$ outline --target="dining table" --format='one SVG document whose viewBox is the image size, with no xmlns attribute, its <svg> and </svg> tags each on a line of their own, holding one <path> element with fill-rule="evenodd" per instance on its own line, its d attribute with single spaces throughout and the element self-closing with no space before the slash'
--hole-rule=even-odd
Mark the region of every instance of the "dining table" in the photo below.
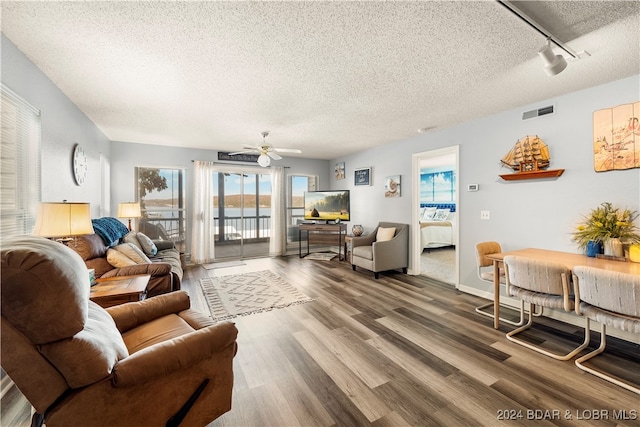
<svg viewBox="0 0 640 427">
<path fill-rule="evenodd" d="M 535 248 L 525 248 L 511 251 L 489 254 L 485 256 L 493 261 L 494 273 L 494 328 L 499 329 L 500 291 L 500 270 L 505 268 L 503 261 L 505 256 L 520 256 L 539 260 L 556 262 L 564 265 L 571 270 L 576 266 L 588 266 L 605 270 L 640 275 L 640 263 L 631 262 L 620 260 L 601 257 L 589 257 L 583 254 L 572 253 Z"/>
</svg>

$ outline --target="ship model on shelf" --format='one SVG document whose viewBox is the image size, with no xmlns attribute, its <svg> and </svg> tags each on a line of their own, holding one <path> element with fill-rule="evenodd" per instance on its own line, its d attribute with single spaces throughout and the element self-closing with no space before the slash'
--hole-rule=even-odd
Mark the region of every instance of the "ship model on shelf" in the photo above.
<svg viewBox="0 0 640 427">
<path fill-rule="evenodd" d="M 533 136 L 527 135 L 517 141 L 513 147 L 501 160 L 502 166 L 511 168 L 515 173 L 499 175 L 503 180 L 514 180 L 548 178 L 559 177 L 564 171 L 564 169 L 558 169 L 552 170 L 548 169 L 550 162 L 550 157 L 548 147 L 537 135 Z"/>
</svg>

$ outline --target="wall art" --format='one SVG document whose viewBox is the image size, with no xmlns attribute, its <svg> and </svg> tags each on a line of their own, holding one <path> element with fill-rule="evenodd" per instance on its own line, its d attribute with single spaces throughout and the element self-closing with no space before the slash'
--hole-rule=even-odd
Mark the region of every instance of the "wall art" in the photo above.
<svg viewBox="0 0 640 427">
<path fill-rule="evenodd" d="M 367 168 L 362 168 L 354 170 L 354 185 L 359 186 L 367 186 L 371 185 L 371 167 Z"/>
<path fill-rule="evenodd" d="M 595 172 L 640 168 L 640 101 L 630 104 L 626 104 L 611 108 L 595 111 L 593 115 L 593 144 L 594 166 Z"/>
<path fill-rule="evenodd" d="M 401 196 L 401 175 L 394 175 L 386 177 L 385 182 L 385 198 L 392 198 Z"/>
<path fill-rule="evenodd" d="M 335 164 L 334 170 L 335 174 L 335 178 L 336 180 L 340 180 L 345 179 L 345 162 L 339 162 Z"/>
</svg>

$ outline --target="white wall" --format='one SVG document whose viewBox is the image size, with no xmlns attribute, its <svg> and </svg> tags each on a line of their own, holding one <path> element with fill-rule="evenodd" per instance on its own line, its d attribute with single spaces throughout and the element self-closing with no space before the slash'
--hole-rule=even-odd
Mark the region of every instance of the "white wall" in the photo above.
<svg viewBox="0 0 640 427">
<path fill-rule="evenodd" d="M 111 142 L 111 196 L 112 216 L 117 213 L 118 203 L 135 200 L 135 166 L 184 168 L 186 171 L 187 207 L 192 203 L 191 196 L 194 187 L 193 178 L 193 160 L 212 161 L 217 161 L 217 150 L 208 150 L 181 148 L 123 142 Z M 286 166 L 286 174 L 318 175 L 319 179 L 319 188 L 328 188 L 329 183 L 328 166 L 328 160 L 313 160 L 288 157 L 278 161 L 274 161 L 272 165 Z M 188 211 L 187 222 L 187 246 L 190 242 L 191 218 Z"/>
<path fill-rule="evenodd" d="M 42 167 L 42 201 L 57 202 L 65 199 L 71 202 L 90 202 L 92 215 L 98 217 L 100 213 L 101 177 L 100 170 L 100 152 L 109 157 L 109 141 L 90 119 L 85 115 L 8 39 L 2 33 L 1 40 L 1 78 L 3 83 L 32 105 L 41 111 L 42 153 L 41 163 Z M 88 172 L 86 181 L 81 187 L 75 184 L 72 171 L 72 152 L 76 143 L 80 144 L 85 150 L 88 160 Z"/>
<path fill-rule="evenodd" d="M 458 197 L 460 229 L 460 285 L 489 292 L 490 285 L 477 279 L 475 269 L 475 243 L 493 239 L 501 242 L 504 250 L 533 247 L 572 252 L 577 252 L 577 247 L 571 240 L 571 233 L 581 216 L 605 200 L 620 206 L 640 210 L 640 169 L 594 173 L 592 147 L 592 115 L 594 111 L 637 101 L 640 97 L 640 75 L 635 76 L 501 113 L 452 127 L 433 131 L 331 161 L 331 169 L 337 161 L 345 161 L 347 180 L 339 182 L 332 178 L 332 187 L 351 189 L 353 223 L 363 224 L 370 231 L 380 220 L 411 223 L 412 199 L 411 154 L 454 145 L 460 145 L 460 167 L 458 174 L 461 192 Z M 551 169 L 565 169 L 564 175 L 555 179 L 506 182 L 497 176 L 511 171 L 500 167 L 499 161 L 518 139 L 529 134 L 537 134 L 549 145 L 551 157 Z M 384 177 L 396 174 L 402 174 L 402 198 L 386 199 L 383 194 Z M 353 186 L 353 169 L 362 166 L 373 166 L 373 185 L 369 187 Z M 553 104 L 556 114 L 523 121 L 522 112 Z M 472 183 L 480 184 L 480 192 L 466 192 L 466 186 Z M 480 210 L 490 210 L 491 220 L 480 220 Z"/>
<path fill-rule="evenodd" d="M 281 163 L 289 168 L 288 173 L 315 174 L 320 176 L 319 189 L 351 189 L 352 224 L 361 224 L 371 230 L 380 220 L 411 223 L 412 199 L 411 157 L 413 153 L 456 145 L 460 145 L 459 193 L 460 249 L 460 284 L 488 292 L 490 286 L 476 279 L 474 248 L 475 242 L 492 239 L 500 241 L 505 250 L 527 247 L 539 247 L 556 250 L 576 251 L 569 234 L 581 216 L 604 200 L 640 211 L 640 169 L 599 173 L 593 172 L 592 143 L 592 115 L 594 111 L 640 100 L 640 74 L 628 78 L 444 129 L 434 131 L 330 161 L 319 161 L 289 158 Z M 135 165 L 183 166 L 188 170 L 188 192 L 191 188 L 191 160 L 215 160 L 217 153 L 213 150 L 192 150 L 118 142 L 110 143 L 102 132 L 36 67 L 2 34 L 2 82 L 42 112 L 42 192 L 44 201 L 66 200 L 91 202 L 93 217 L 100 216 L 100 152 L 110 161 L 112 215 L 118 203 L 134 198 L 134 173 Z M 549 145 L 552 159 L 551 168 L 565 168 L 565 175 L 553 180 L 503 182 L 497 175 L 510 172 L 499 167 L 499 160 L 520 137 L 536 133 Z M 84 147 L 89 159 L 89 174 L 84 186 L 76 186 L 71 171 L 71 153 L 76 142 Z M 402 198 L 384 198 L 384 177 L 398 174 L 402 176 Z M 525 121 L 520 120 L 522 112 L 554 103 L 557 112 L 553 115 Z M 353 186 L 353 170 L 360 167 L 372 167 L 372 186 Z M 347 179 L 337 181 L 332 173 L 336 161 L 345 161 Z M 491 221 L 479 220 L 480 210 L 491 210 Z M 472 193 L 463 190 L 471 183 L 480 184 L 480 191 Z"/>
</svg>

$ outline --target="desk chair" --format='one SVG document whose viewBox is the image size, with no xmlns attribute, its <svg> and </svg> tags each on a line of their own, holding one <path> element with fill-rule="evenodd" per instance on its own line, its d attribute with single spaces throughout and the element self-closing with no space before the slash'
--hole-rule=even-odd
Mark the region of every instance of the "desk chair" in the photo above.
<svg viewBox="0 0 640 427">
<path fill-rule="evenodd" d="M 606 327 L 609 326 L 636 334 L 640 334 L 640 276 L 583 266 L 578 266 L 573 269 L 574 285 L 576 300 L 575 312 L 586 317 L 586 330 L 589 331 L 590 319 L 601 323 L 601 339 L 600 346 L 595 350 L 577 359 L 575 363 L 578 368 L 611 382 L 635 393 L 640 394 L 640 388 L 624 382 L 602 372 L 586 366 L 583 363 L 602 353 L 605 349 L 606 343 Z"/>
<path fill-rule="evenodd" d="M 524 301 L 529 304 L 528 322 L 522 326 L 506 334 L 507 339 L 511 341 L 558 360 L 568 360 L 578 354 L 582 349 L 586 348 L 589 342 L 589 332 L 586 328 L 584 342 L 568 353 L 564 355 L 549 351 L 516 337 L 520 333 L 530 328 L 533 322 L 533 314 L 536 305 L 556 309 L 562 309 L 569 313 L 575 309 L 574 299 L 571 295 L 571 286 L 570 282 L 571 272 L 566 266 L 552 262 L 517 256 L 505 256 L 504 260 L 507 295 L 521 299 L 521 316 L 524 309 Z"/>
<path fill-rule="evenodd" d="M 501 246 L 498 242 L 492 241 L 485 242 L 476 243 L 476 251 L 477 273 L 480 280 L 491 283 L 493 286 L 494 278 L 493 261 L 487 257 L 488 255 L 502 252 Z M 495 318 L 493 311 L 489 312 L 483 310 L 487 308 L 493 307 L 494 303 L 490 302 L 475 308 L 475 311 L 480 314 L 491 318 Z M 524 324 L 524 311 L 520 309 L 520 320 L 517 322 L 500 317 L 500 321 L 516 326 L 520 326 Z M 500 274 L 500 283 L 505 284 L 505 278 L 504 274 Z"/>
</svg>

